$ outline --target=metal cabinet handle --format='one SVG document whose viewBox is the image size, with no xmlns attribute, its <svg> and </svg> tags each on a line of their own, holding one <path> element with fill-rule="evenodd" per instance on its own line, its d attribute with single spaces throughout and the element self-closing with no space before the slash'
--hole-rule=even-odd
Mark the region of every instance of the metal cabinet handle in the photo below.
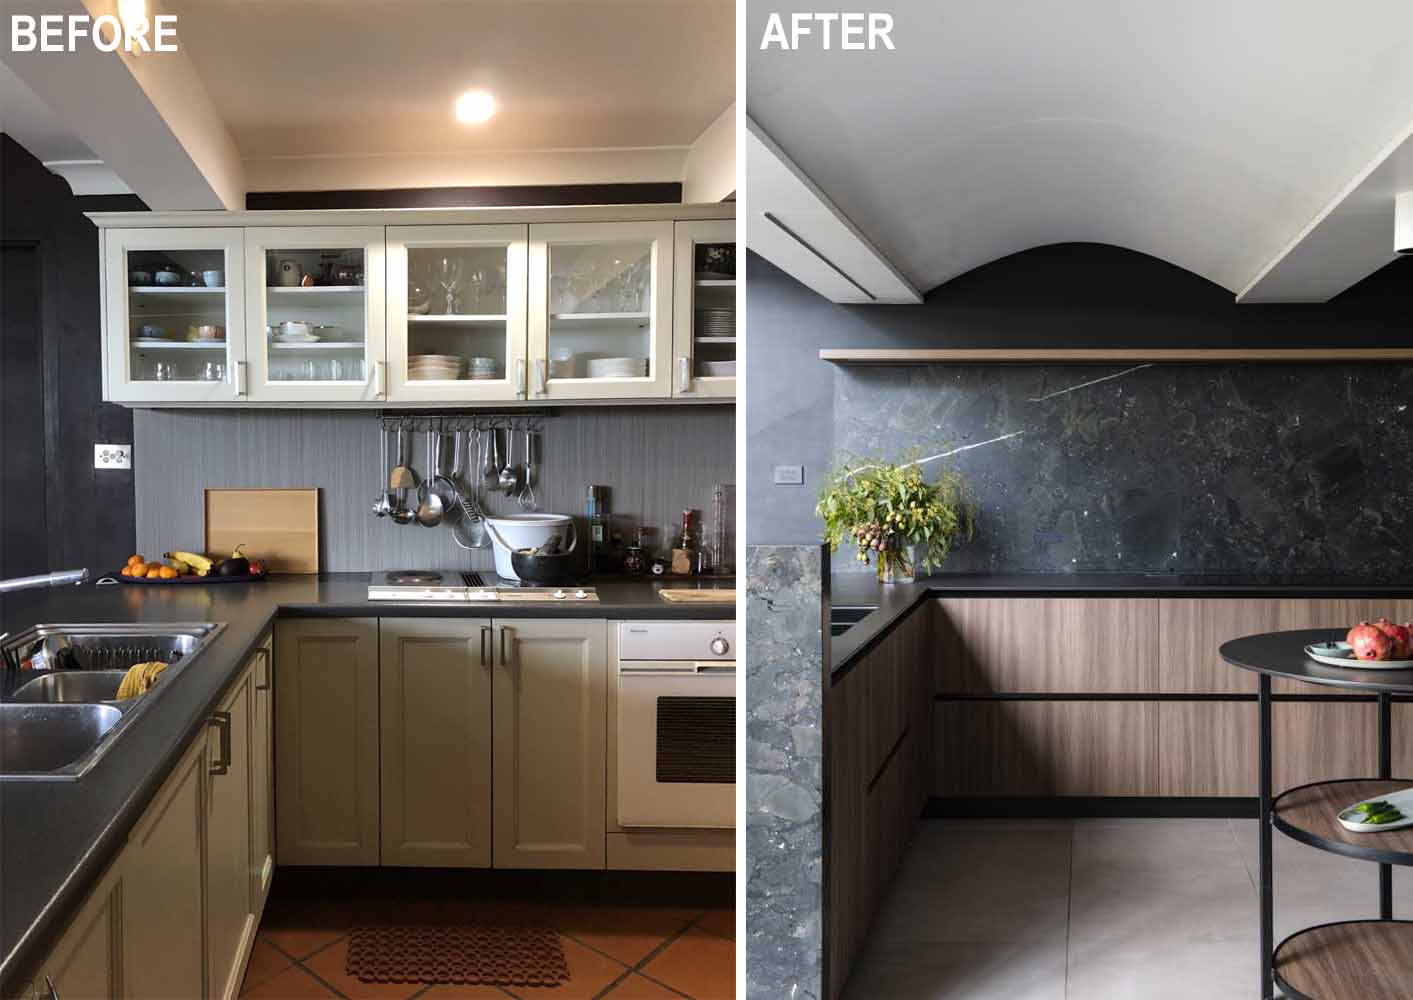
<svg viewBox="0 0 1413 1000">
<path fill-rule="evenodd" d="M 46 1000 L 61 1000 L 60 994 L 54 984 L 51 977 L 46 975 L 45 978 L 45 983 L 48 993 Z"/>
<path fill-rule="evenodd" d="M 516 397 L 522 399 L 526 398 L 527 393 L 526 384 L 526 378 L 525 359 L 522 357 L 517 357 L 515 362 L 516 366 Z"/>
<path fill-rule="evenodd" d="M 237 395 L 241 396 L 245 396 L 248 391 L 247 361 L 237 361 L 235 365 L 235 390 Z"/>
<path fill-rule="evenodd" d="M 383 398 L 386 394 L 386 361 L 378 361 L 374 363 L 372 371 L 373 394 L 375 398 Z"/>
<path fill-rule="evenodd" d="M 483 624 L 480 628 L 480 661 L 482 667 L 491 666 L 491 638 L 492 626 Z"/>
<path fill-rule="evenodd" d="M 678 388 L 680 392 L 686 392 L 690 391 L 690 357 L 683 356 L 678 358 Z"/>
<path fill-rule="evenodd" d="M 222 775 L 228 773 L 231 762 L 232 747 L 231 740 L 231 712 L 219 711 L 213 713 L 207 724 L 216 727 L 220 730 L 220 757 L 209 765 L 209 773 L 213 775 Z"/>
<path fill-rule="evenodd" d="M 535 364 L 536 381 L 535 388 L 536 395 L 543 396 L 546 392 L 546 361 L 543 359 L 536 359 Z"/>
<path fill-rule="evenodd" d="M 257 654 L 260 656 L 262 669 L 256 673 L 256 677 L 255 690 L 259 691 L 268 690 L 270 687 L 270 655 L 269 651 L 265 649 L 260 649 Z"/>
<path fill-rule="evenodd" d="M 514 646 L 514 630 L 510 627 L 502 626 L 500 632 L 500 660 L 502 666 L 510 667 L 515 665 Z M 509 653 L 507 649 L 507 640 L 510 640 Z"/>
</svg>

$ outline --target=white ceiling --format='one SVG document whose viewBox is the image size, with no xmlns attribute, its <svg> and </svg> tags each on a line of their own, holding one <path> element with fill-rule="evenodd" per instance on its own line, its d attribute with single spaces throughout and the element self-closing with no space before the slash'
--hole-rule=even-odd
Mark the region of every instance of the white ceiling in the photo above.
<svg viewBox="0 0 1413 1000">
<path fill-rule="evenodd" d="M 734 4 L 729 0 L 638 0 L 632 3 L 597 0 L 303 0 L 163 0 L 163 8 L 178 15 L 178 34 L 246 163 L 294 158 L 326 159 L 334 172 L 340 159 L 481 157 L 557 151 L 674 150 L 677 170 L 688 148 L 734 99 Z M 500 110 L 486 125 L 467 127 L 453 120 L 455 96 L 474 87 L 494 93 Z"/>
<path fill-rule="evenodd" d="M 766 14 L 790 5 L 752 3 L 748 9 L 748 113 L 840 210 L 918 287 L 927 289 L 991 260 L 1034 246 L 1067 241 L 1108 242 L 1163 258 L 1237 292 L 1252 282 L 1413 120 L 1413 59 L 1408 58 L 1413 5 L 1403 0 L 1332 4 L 1326 0 L 1086 0 L 1078 4 L 1039 0 L 975 3 L 965 0 L 893 0 L 895 52 L 759 51 Z"/>
</svg>

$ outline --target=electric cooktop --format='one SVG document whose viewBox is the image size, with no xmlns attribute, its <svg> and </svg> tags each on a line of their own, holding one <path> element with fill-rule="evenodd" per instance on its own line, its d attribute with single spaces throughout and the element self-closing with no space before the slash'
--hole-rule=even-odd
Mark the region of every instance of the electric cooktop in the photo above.
<svg viewBox="0 0 1413 1000">
<path fill-rule="evenodd" d="M 413 571 L 409 570 L 371 574 L 368 592 L 369 600 L 412 602 L 448 602 L 455 603 L 510 602 L 517 603 L 596 602 L 598 598 L 594 588 L 570 584 L 559 587 L 541 587 L 472 572 L 448 571 Z"/>
</svg>

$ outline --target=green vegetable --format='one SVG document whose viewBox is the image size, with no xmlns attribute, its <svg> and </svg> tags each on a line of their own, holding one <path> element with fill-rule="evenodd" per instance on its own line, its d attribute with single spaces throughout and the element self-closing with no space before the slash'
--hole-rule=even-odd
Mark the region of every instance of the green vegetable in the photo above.
<svg viewBox="0 0 1413 1000">
<path fill-rule="evenodd" d="M 1345 819 L 1373 825 L 1382 825 L 1403 819 L 1404 815 L 1398 808 L 1385 801 L 1380 800 L 1375 802 L 1362 803 L 1344 811 L 1341 815 Z"/>
</svg>

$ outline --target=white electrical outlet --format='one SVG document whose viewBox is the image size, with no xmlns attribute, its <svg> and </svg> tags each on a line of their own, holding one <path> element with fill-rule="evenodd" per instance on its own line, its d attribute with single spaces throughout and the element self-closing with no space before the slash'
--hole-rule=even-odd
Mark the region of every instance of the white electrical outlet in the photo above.
<svg viewBox="0 0 1413 1000">
<path fill-rule="evenodd" d="M 803 466 L 778 465 L 774 467 L 773 481 L 775 485 L 804 485 L 804 473 Z"/>
<path fill-rule="evenodd" d="M 132 450 L 131 445 L 123 444 L 95 444 L 94 463 L 94 469 L 132 469 Z"/>
</svg>

